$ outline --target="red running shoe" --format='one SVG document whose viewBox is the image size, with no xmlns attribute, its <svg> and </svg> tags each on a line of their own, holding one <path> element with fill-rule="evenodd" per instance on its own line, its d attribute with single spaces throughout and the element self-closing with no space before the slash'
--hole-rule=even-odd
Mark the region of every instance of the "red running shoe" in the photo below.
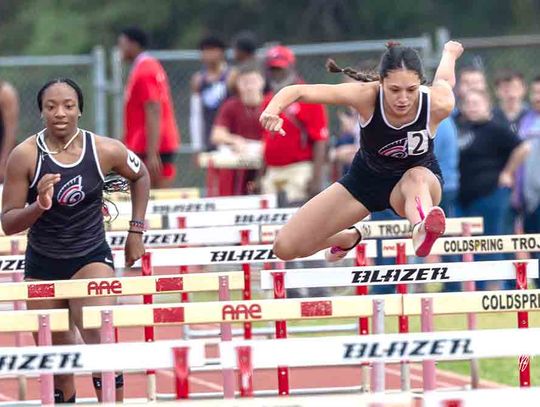
<svg viewBox="0 0 540 407">
<path fill-rule="evenodd" d="M 413 244 L 416 256 L 420 257 L 424 257 L 428 256 L 435 241 L 444 233 L 446 220 L 444 212 L 440 207 L 434 206 L 429 211 L 422 221 L 414 226 L 412 236 Z"/>
</svg>

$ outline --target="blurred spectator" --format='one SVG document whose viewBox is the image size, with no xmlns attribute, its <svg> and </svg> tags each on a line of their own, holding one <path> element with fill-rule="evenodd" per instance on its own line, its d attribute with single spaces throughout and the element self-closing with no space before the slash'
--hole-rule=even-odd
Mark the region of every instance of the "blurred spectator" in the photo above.
<svg viewBox="0 0 540 407">
<path fill-rule="evenodd" d="M 462 98 L 460 102 L 464 120 L 459 124 L 460 172 L 459 202 L 463 216 L 482 216 L 484 220 L 484 235 L 500 235 L 505 233 L 505 216 L 509 209 L 510 201 L 510 189 L 505 187 L 499 187 L 499 177 L 516 148 L 520 145 L 521 141 L 507 126 L 502 126 L 492 119 L 489 95 L 484 91 L 470 89 Z M 482 255 L 485 260 L 500 260 L 504 258 L 503 254 Z M 480 282 L 477 287 L 486 288 L 485 282 Z"/>
<path fill-rule="evenodd" d="M 284 121 L 283 128 L 286 134 L 283 136 L 278 133 L 264 132 L 264 159 L 266 167 L 266 172 L 262 180 L 262 187 L 263 193 L 273 193 L 284 192 L 289 205 L 298 205 L 303 203 L 320 191 L 322 187 L 322 175 L 328 137 L 328 124 L 325 108 L 319 104 L 310 104 L 295 102 L 282 112 L 281 117 Z M 289 48 L 280 45 L 269 49 L 266 56 L 266 64 L 269 71 L 272 89 L 275 93 L 284 86 L 296 83 L 298 76 L 294 67 L 295 61 L 295 56 Z"/>
<path fill-rule="evenodd" d="M 505 70 L 497 73 L 495 79 L 495 85 L 496 95 L 500 104 L 493 109 L 493 117 L 495 121 L 508 126 L 516 133 L 518 132 L 518 126 L 521 119 L 528 112 L 528 105 L 524 101 L 527 89 L 524 79 L 523 74 L 519 72 L 510 70 Z"/>
<path fill-rule="evenodd" d="M 529 109 L 528 106 L 524 100 L 526 95 L 526 86 L 523 75 L 519 72 L 511 70 L 504 70 L 497 73 L 495 79 L 496 94 L 499 101 L 499 105 L 493 109 L 493 119 L 502 125 L 507 126 L 515 133 L 518 133 L 518 129 L 519 123 Z M 518 199 L 515 192 L 512 194 L 511 205 L 506 216 L 506 224 L 505 233 L 511 234 L 515 233 L 516 227 L 516 221 L 519 217 L 520 208 L 517 207 L 518 203 Z"/>
<path fill-rule="evenodd" d="M 261 112 L 264 100 L 263 90 L 265 82 L 262 74 L 256 64 L 243 64 L 238 70 L 237 82 L 238 96 L 233 96 L 227 99 L 220 108 L 213 126 L 211 141 L 217 147 L 224 146 L 240 157 L 245 156 L 262 156 L 262 150 L 261 138 L 263 130 L 258 120 Z M 235 186 L 234 190 L 235 194 L 243 194 L 252 193 L 257 170 L 220 170 L 220 174 L 223 173 L 231 179 Z"/>
<path fill-rule="evenodd" d="M 173 185 L 176 174 L 176 168 L 175 164 L 177 151 L 180 143 L 180 136 L 175 117 L 173 104 L 167 75 L 159 61 L 145 52 L 148 42 L 148 38 L 145 32 L 136 27 L 123 29 L 118 39 L 118 46 L 124 60 L 133 64 L 130 72 L 125 90 L 124 122 L 124 142 L 128 148 L 143 158 L 151 177 L 152 188 L 166 188 Z"/>
<path fill-rule="evenodd" d="M 453 119 L 449 117 L 440 123 L 436 131 L 434 142 L 434 152 L 440 166 L 443 176 L 444 182 L 440 206 L 444 211 L 448 218 L 452 218 L 457 217 L 457 203 L 459 188 L 459 159 L 458 136 L 456 127 Z M 446 283 L 442 286 L 444 291 L 459 291 L 462 283 L 456 282 Z M 457 262 L 461 260 L 460 256 L 446 256 L 443 261 Z M 441 260 L 433 258 L 432 262 Z"/>
<path fill-rule="evenodd" d="M 523 167 L 518 170 L 515 183 L 514 204 L 523 215 L 523 229 L 525 233 L 540 233 L 540 126 L 540 75 L 532 80 L 530 87 L 530 101 L 531 109 L 525 114 L 520 122 L 518 131 L 521 139 L 531 141 L 531 151 Z M 540 252 L 530 253 L 533 258 L 540 259 Z M 540 280 L 536 280 L 536 287 L 540 288 Z"/>
<path fill-rule="evenodd" d="M 229 89 L 234 93 L 238 92 L 236 81 L 240 67 L 245 64 L 252 65 L 256 65 L 256 60 L 257 40 L 255 35 L 252 31 L 244 30 L 235 35 L 232 41 L 233 46 L 233 58 L 235 66 L 231 68 L 230 74 L 228 80 Z"/>
<path fill-rule="evenodd" d="M 235 35 L 232 41 L 233 47 L 233 55 L 234 61 L 236 65 L 241 65 L 247 63 L 254 63 L 256 59 L 257 41 L 256 35 L 252 31 L 244 30 Z"/>
<path fill-rule="evenodd" d="M 294 54 L 290 48 L 280 45 L 271 48 L 267 51 L 265 60 L 267 71 L 267 79 L 270 90 L 275 93 L 282 89 L 283 87 L 294 84 L 303 83 L 302 79 L 297 72 L 295 67 L 296 59 Z"/>
<path fill-rule="evenodd" d="M 0 165 L 0 183 L 3 183 L 7 159 L 9 154 L 16 144 L 16 134 L 18 126 L 19 116 L 19 102 L 17 92 L 13 86 L 7 82 L 0 80 Z"/>
<path fill-rule="evenodd" d="M 225 43 L 218 37 L 210 36 L 203 39 L 199 45 L 203 67 L 201 70 L 194 74 L 191 80 L 191 89 L 192 93 L 191 100 L 190 123 L 190 128 L 192 144 L 196 150 L 212 151 L 216 147 L 210 142 L 212 127 L 219 108 L 227 97 L 229 92 L 229 80 L 230 70 L 225 59 Z"/>
<path fill-rule="evenodd" d="M 455 120 L 456 124 L 460 124 L 463 119 L 461 112 L 461 101 L 470 90 L 485 92 L 488 92 L 487 82 L 484 71 L 480 68 L 475 66 L 468 66 L 461 69 L 458 74 L 456 87 L 455 88 L 456 97 L 457 101 L 455 109 L 451 116 Z"/>
<path fill-rule="evenodd" d="M 359 137 L 360 129 L 359 125 L 358 114 L 353 108 L 348 107 L 344 109 L 338 110 L 337 115 L 340 124 L 339 129 L 339 134 L 336 139 L 333 148 L 330 152 L 330 158 L 338 167 L 337 179 L 348 172 L 354 157 L 359 148 Z"/>
</svg>

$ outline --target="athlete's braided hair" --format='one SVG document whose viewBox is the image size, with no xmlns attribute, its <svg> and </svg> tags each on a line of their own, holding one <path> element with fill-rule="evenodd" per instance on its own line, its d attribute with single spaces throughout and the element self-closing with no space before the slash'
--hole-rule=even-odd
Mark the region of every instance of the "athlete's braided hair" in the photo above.
<svg viewBox="0 0 540 407">
<path fill-rule="evenodd" d="M 114 173 L 110 173 L 105 177 L 103 191 L 107 195 L 114 193 L 129 193 L 129 182 L 123 177 L 119 175 Z M 103 206 L 102 211 L 106 222 L 110 224 L 118 217 L 119 213 L 118 209 L 115 203 L 110 199 L 104 196 L 103 199 Z M 115 208 L 113 212 L 111 212 L 111 208 Z"/>
<path fill-rule="evenodd" d="M 356 70 L 350 67 L 340 68 L 333 59 L 328 59 L 326 63 L 326 68 L 329 72 L 336 73 L 342 73 L 358 81 L 365 82 L 370 82 L 379 81 L 387 76 L 390 71 L 401 69 L 405 69 L 413 71 L 417 73 L 422 84 L 426 82 L 424 71 L 420 57 L 417 51 L 410 47 L 404 47 L 398 42 L 391 41 L 386 44 L 386 50 L 381 58 L 378 74 L 374 72 Z"/>
</svg>

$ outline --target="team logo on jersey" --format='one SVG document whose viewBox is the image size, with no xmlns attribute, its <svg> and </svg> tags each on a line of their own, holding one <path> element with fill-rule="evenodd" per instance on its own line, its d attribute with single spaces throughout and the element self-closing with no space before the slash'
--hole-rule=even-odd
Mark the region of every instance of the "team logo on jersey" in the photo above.
<svg viewBox="0 0 540 407">
<path fill-rule="evenodd" d="M 402 138 L 402 139 L 392 142 L 381 148 L 378 152 L 381 155 L 394 158 L 403 159 L 408 157 L 408 138 Z"/>
<path fill-rule="evenodd" d="M 85 194 L 82 188 L 82 176 L 79 175 L 67 182 L 60 190 L 57 195 L 57 199 L 60 205 L 69 206 L 74 206 L 81 202 L 85 198 Z"/>
</svg>

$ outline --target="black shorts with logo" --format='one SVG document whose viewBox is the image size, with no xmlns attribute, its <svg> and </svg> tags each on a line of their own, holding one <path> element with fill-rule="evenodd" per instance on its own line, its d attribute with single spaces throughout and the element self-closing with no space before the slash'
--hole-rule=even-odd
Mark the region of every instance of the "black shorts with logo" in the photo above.
<svg viewBox="0 0 540 407">
<path fill-rule="evenodd" d="M 371 212 L 376 212 L 391 208 L 390 205 L 390 196 L 393 189 L 402 178 L 403 174 L 397 175 L 385 175 L 374 171 L 368 167 L 359 153 L 357 153 L 350 168 L 348 173 L 341 178 L 338 182 L 346 188 L 352 196 L 365 206 Z M 423 166 L 432 172 L 438 178 L 442 189 L 443 183 L 443 177 L 439 165 L 435 160 L 424 164 L 419 164 L 416 166 Z"/>
<path fill-rule="evenodd" d="M 113 258 L 111 250 L 107 242 L 103 241 L 101 245 L 84 256 L 67 259 L 58 259 L 45 256 L 37 252 L 28 244 L 25 256 L 25 278 L 41 280 L 65 280 L 70 279 L 81 269 L 85 266 L 92 263 L 103 263 L 113 268 Z"/>
</svg>

